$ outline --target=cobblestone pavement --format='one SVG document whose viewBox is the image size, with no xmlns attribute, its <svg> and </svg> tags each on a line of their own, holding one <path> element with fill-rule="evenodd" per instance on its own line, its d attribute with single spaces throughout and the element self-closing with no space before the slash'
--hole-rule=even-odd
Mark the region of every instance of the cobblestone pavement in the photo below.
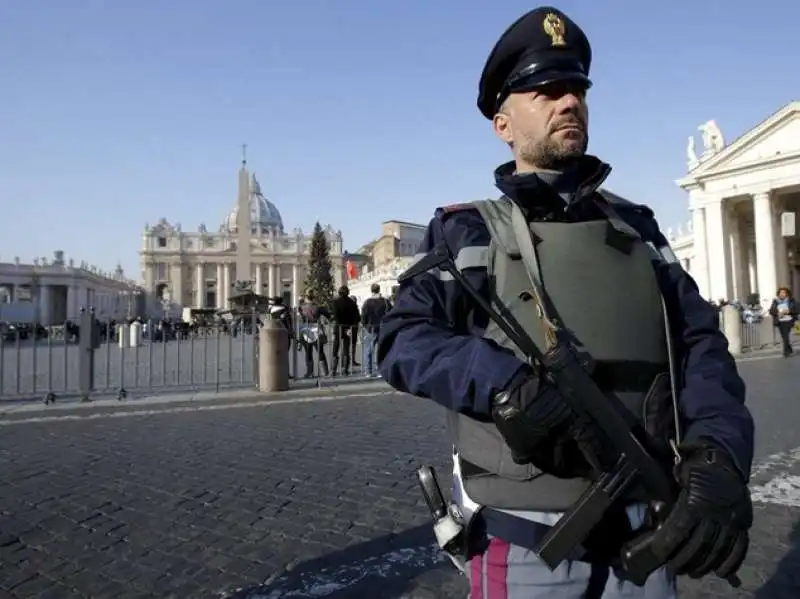
<svg viewBox="0 0 800 599">
<path fill-rule="evenodd" d="M 412 475 L 419 463 L 436 465 L 446 482 L 448 447 L 442 433 L 443 413 L 429 402 L 382 391 L 360 394 L 351 390 L 347 396 L 296 396 L 281 402 L 254 398 L 192 406 L 165 404 L 138 408 L 133 402 L 116 408 L 7 413 L 0 423 L 0 598 L 201 598 L 266 599 L 325 597 L 346 598 L 464 598 L 465 583 L 433 548 L 427 515 Z M 713 579 L 682 583 L 682 598 L 730 597 L 776 599 L 800 596 L 800 544 L 796 540 L 800 516 L 791 484 L 800 478 L 800 452 L 787 453 L 799 445 L 800 413 L 795 394 L 800 377 L 793 360 L 774 359 L 744 363 L 740 367 L 750 386 L 750 403 L 759 423 L 758 463 L 752 484 L 761 491 L 750 555 L 741 573 L 744 587 L 735 593 Z"/>
</svg>

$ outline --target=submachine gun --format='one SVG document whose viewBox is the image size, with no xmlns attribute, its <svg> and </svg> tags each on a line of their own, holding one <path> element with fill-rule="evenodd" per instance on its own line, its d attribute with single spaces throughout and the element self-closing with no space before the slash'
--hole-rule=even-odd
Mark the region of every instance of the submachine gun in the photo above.
<svg viewBox="0 0 800 599">
<path fill-rule="evenodd" d="M 579 418 L 591 420 L 603 430 L 617 458 L 613 467 L 602 472 L 580 498 L 553 526 L 535 549 L 535 553 L 552 571 L 571 554 L 588 536 L 614 502 L 633 484 L 640 484 L 649 495 L 653 527 L 623 546 L 620 557 L 622 567 L 632 583 L 642 586 L 651 573 L 663 565 L 666 556 L 655 555 L 652 546 L 653 534 L 663 522 L 677 499 L 678 492 L 677 483 L 647 448 L 654 446 L 652 439 L 618 397 L 599 388 L 567 341 L 557 334 L 554 345 L 545 355 L 522 328 L 505 317 L 472 286 L 457 266 L 446 245 L 433 249 L 399 277 L 401 282 L 437 268 L 450 274 L 502 330 L 527 356 L 543 365 L 550 384 L 554 385 Z M 725 579 L 736 589 L 742 584 L 735 574 Z M 439 504 L 433 519 L 441 519 L 444 508 Z M 544 293 L 542 289 L 534 289 L 538 296 Z M 420 479 L 424 492 L 426 487 L 425 481 Z"/>
</svg>

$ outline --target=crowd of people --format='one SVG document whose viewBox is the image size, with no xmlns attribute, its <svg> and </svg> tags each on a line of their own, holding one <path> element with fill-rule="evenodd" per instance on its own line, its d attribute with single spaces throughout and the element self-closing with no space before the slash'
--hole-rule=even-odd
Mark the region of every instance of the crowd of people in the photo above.
<svg viewBox="0 0 800 599">
<path fill-rule="evenodd" d="M 382 296 L 380 286 L 374 283 L 371 288 L 371 297 L 365 300 L 360 309 L 347 286 L 340 287 L 335 298 L 328 307 L 317 301 L 311 291 L 300 301 L 295 315 L 280 302 L 272 306 L 270 312 L 271 317 L 284 323 L 290 335 L 290 343 L 303 353 L 305 361 L 305 378 L 311 378 L 315 372 L 321 376 L 349 376 L 353 367 L 363 366 L 364 375 L 371 377 L 378 376 L 375 348 L 381 321 L 392 305 L 390 300 Z M 361 336 L 361 355 L 362 363 L 358 363 L 359 332 Z M 331 343 L 331 363 L 329 363 L 326 346 Z"/>
</svg>

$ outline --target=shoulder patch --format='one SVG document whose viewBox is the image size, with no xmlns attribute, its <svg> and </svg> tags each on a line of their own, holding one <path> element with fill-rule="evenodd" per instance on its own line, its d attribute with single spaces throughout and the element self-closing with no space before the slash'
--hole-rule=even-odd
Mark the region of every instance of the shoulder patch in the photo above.
<svg viewBox="0 0 800 599">
<path fill-rule="evenodd" d="M 439 209 L 443 214 L 447 214 L 457 212 L 468 210 L 477 208 L 471 203 L 461 203 L 457 204 L 453 204 L 439 208 Z"/>
</svg>

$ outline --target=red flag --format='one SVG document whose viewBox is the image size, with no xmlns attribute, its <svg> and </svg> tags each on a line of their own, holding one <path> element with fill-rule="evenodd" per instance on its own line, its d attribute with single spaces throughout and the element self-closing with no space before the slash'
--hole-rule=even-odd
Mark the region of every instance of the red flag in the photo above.
<svg viewBox="0 0 800 599">
<path fill-rule="evenodd" d="M 346 270 L 348 279 L 356 279 L 358 275 L 357 267 L 352 261 L 348 260 L 346 263 Z"/>
</svg>

